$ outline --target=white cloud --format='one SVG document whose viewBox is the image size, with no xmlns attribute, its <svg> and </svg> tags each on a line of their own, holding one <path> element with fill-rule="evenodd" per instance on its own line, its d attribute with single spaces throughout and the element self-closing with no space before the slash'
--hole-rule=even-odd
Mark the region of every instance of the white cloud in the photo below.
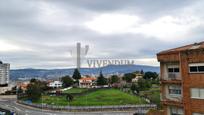
<svg viewBox="0 0 204 115">
<path fill-rule="evenodd" d="M 160 17 L 154 20 L 152 20 L 148 22 L 144 22 L 143 19 L 136 16 L 124 14 L 103 14 L 101 15 L 97 15 L 99 16 L 92 18 L 94 19 L 85 23 L 85 24 L 88 28 L 96 31 L 103 34 L 117 34 L 126 33 L 141 34 L 150 38 L 155 38 L 164 41 L 172 41 L 180 39 L 186 39 L 186 37 L 190 35 L 190 31 L 196 27 L 200 26 L 202 23 L 201 19 L 197 17 L 193 16 L 187 16 L 189 15 L 183 16 L 174 16 L 168 15 Z"/>
<path fill-rule="evenodd" d="M 93 18 L 93 20 L 86 22 L 85 25 L 86 26 L 91 29 L 99 32 L 103 34 L 109 34 L 121 32 L 122 33 L 126 32 L 126 28 L 127 29 L 133 28 L 132 27 L 137 25 L 139 21 L 139 17 L 137 16 L 130 15 L 126 14 L 104 14 L 97 16 Z"/>
<path fill-rule="evenodd" d="M 186 39 L 187 36 L 189 36 L 191 30 L 196 27 L 200 25 L 201 25 L 201 20 L 200 22 L 199 18 L 193 17 L 180 17 L 168 16 L 165 16 L 161 17 L 148 23 L 142 24 L 138 27 L 130 29 L 130 32 L 143 34 L 145 36 L 150 37 L 154 37 L 160 40 L 165 41 L 172 41 L 180 39 Z"/>
<path fill-rule="evenodd" d="M 22 49 L 20 46 L 16 45 L 3 41 L 0 40 L 0 52 L 8 52 L 17 51 Z"/>
<path fill-rule="evenodd" d="M 143 58 L 141 59 L 136 59 L 135 61 L 138 66 L 138 64 L 141 65 L 148 65 L 155 66 L 159 66 L 159 63 L 156 58 Z"/>
</svg>

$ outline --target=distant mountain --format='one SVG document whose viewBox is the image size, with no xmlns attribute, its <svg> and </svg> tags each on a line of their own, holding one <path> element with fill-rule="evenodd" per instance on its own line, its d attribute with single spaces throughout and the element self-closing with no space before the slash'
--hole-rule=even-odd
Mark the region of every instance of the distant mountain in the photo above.
<svg viewBox="0 0 204 115">
<path fill-rule="evenodd" d="M 44 79 L 51 78 L 55 78 L 63 76 L 68 75 L 72 76 L 74 69 L 75 68 L 70 68 L 72 69 L 50 69 L 52 70 L 44 69 L 23 69 L 11 70 L 10 75 L 11 80 L 24 79 L 29 79 L 34 77 L 37 78 L 46 78 Z M 80 71 L 82 75 L 98 75 L 100 71 L 102 71 L 104 75 L 112 74 L 116 74 L 129 73 L 131 72 L 143 70 L 145 72 L 150 71 L 159 73 L 159 67 L 150 66 L 138 65 L 109 65 L 104 67 L 98 68 L 81 68 Z"/>
</svg>

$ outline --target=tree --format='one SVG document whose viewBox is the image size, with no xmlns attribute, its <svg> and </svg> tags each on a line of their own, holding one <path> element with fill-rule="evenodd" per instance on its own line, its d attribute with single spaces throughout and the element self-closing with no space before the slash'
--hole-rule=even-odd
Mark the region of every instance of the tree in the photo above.
<svg viewBox="0 0 204 115">
<path fill-rule="evenodd" d="M 72 77 L 74 79 L 78 82 L 78 81 L 81 77 L 81 75 L 78 69 L 75 69 Z"/>
<path fill-rule="evenodd" d="M 39 86 L 37 87 L 39 87 L 44 91 L 48 90 L 50 88 L 46 85 L 48 84 L 44 81 L 41 81 L 34 78 L 33 77 L 30 81 L 30 84 L 35 84 Z"/>
<path fill-rule="evenodd" d="M 119 81 L 119 77 L 116 75 L 112 75 L 110 79 L 110 82 L 111 84 L 116 83 Z"/>
<path fill-rule="evenodd" d="M 65 76 L 61 78 L 61 80 L 63 83 L 63 87 L 68 87 L 72 85 L 73 85 L 74 82 L 72 78 L 69 77 L 71 76 Z"/>
<path fill-rule="evenodd" d="M 138 95 L 139 91 L 139 86 L 136 84 L 132 84 L 131 87 L 132 92 L 135 93 L 135 90 Z"/>
<path fill-rule="evenodd" d="M 136 76 L 132 73 L 128 73 L 124 74 L 124 75 L 122 79 L 125 80 L 125 81 L 130 83 L 131 81 L 132 83 L 132 79 Z"/>
<path fill-rule="evenodd" d="M 43 90 L 37 85 L 39 84 L 31 83 L 30 83 L 27 88 L 26 93 L 29 99 L 33 101 L 36 101 L 40 99 L 41 95 L 43 92 Z"/>
<path fill-rule="evenodd" d="M 35 83 L 37 80 L 34 78 L 33 77 L 30 81 L 30 83 Z"/>
<path fill-rule="evenodd" d="M 16 87 L 17 93 L 18 94 L 24 93 L 23 92 L 23 91 L 21 87 L 17 88 Z"/>
<path fill-rule="evenodd" d="M 44 91 L 48 90 L 49 89 L 46 83 L 47 82 L 39 81 L 41 80 L 32 79 L 31 78 L 30 83 L 27 88 L 26 93 L 29 99 L 33 100 L 31 101 L 36 101 L 40 99 L 41 95 L 43 92 Z"/>
<path fill-rule="evenodd" d="M 145 72 L 144 76 L 143 77 L 144 79 L 148 79 L 155 80 L 157 77 L 158 79 L 158 74 L 155 72 Z"/>
<path fill-rule="evenodd" d="M 103 85 L 107 85 L 107 80 L 103 75 L 101 71 L 100 70 L 100 74 L 98 78 L 97 79 L 97 85 L 102 86 Z"/>
<path fill-rule="evenodd" d="M 143 68 L 140 72 L 140 74 L 144 75 L 142 74 L 144 74 Z"/>
<path fill-rule="evenodd" d="M 66 94 L 66 100 L 70 102 L 74 99 L 73 95 L 69 94 Z"/>
<path fill-rule="evenodd" d="M 141 91 L 146 90 L 150 88 L 151 88 L 151 82 L 148 80 L 146 80 L 142 78 L 141 77 L 138 81 L 139 90 Z"/>
</svg>

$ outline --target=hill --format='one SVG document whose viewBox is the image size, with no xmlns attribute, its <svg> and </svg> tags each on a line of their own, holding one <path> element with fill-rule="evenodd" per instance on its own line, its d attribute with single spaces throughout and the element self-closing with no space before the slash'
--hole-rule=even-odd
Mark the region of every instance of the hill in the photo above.
<svg viewBox="0 0 204 115">
<path fill-rule="evenodd" d="M 72 76 L 74 69 L 75 68 L 71 68 L 69 69 L 49 69 L 51 70 L 45 69 L 21 69 L 11 70 L 10 75 L 11 80 L 24 79 L 29 79 L 34 77 L 37 78 L 53 78 L 60 77 L 65 75 L 69 75 Z M 159 67 L 150 66 L 138 65 L 110 65 L 100 68 L 81 68 L 80 71 L 82 75 L 98 75 L 100 71 L 102 71 L 104 75 L 112 74 L 116 74 L 129 73 L 131 72 L 143 70 L 145 72 L 150 71 L 159 73 Z"/>
</svg>

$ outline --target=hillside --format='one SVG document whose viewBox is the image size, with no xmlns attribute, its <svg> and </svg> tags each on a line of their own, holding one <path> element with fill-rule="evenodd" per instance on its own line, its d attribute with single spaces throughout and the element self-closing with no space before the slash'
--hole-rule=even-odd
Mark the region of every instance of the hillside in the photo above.
<svg viewBox="0 0 204 115">
<path fill-rule="evenodd" d="M 23 69 L 11 70 L 10 74 L 11 78 L 11 80 L 15 80 L 21 78 L 31 78 L 35 77 L 44 78 L 51 78 L 60 77 L 66 75 L 72 75 L 74 68 L 69 68 L 71 69 L 50 69 L 52 70 L 44 69 Z M 159 67 L 150 66 L 138 65 L 110 65 L 105 67 L 99 68 L 81 68 L 80 71 L 82 75 L 86 75 L 99 74 L 100 70 L 104 73 L 102 74 L 108 75 L 106 74 L 126 73 L 143 70 L 144 72 L 149 71 L 151 71 L 159 73 Z"/>
</svg>

